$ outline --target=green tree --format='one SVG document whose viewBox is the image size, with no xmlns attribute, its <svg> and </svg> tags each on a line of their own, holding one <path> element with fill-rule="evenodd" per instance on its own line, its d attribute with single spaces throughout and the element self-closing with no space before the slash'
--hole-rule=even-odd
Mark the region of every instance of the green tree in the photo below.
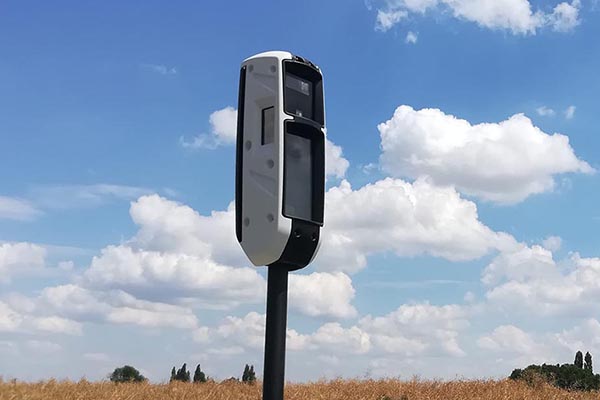
<svg viewBox="0 0 600 400">
<path fill-rule="evenodd" d="M 248 376 L 248 383 L 253 384 L 254 384 L 256 380 L 256 376 L 253 365 L 251 365 L 249 369 Z"/>
<path fill-rule="evenodd" d="M 175 366 L 174 366 L 171 371 L 170 382 L 174 381 L 175 379 L 176 381 L 176 370 Z"/>
<path fill-rule="evenodd" d="M 577 351 L 574 362 L 574 365 L 578 368 L 583 368 L 583 355 L 581 351 Z"/>
<path fill-rule="evenodd" d="M 204 372 L 201 370 L 200 365 L 201 364 L 198 364 L 194 373 L 193 380 L 194 383 L 203 383 L 207 382 L 207 378 Z"/>
<path fill-rule="evenodd" d="M 190 373 L 187 369 L 187 367 L 186 363 L 184 363 L 181 368 L 177 370 L 174 380 L 180 381 L 183 382 L 190 382 Z"/>
<path fill-rule="evenodd" d="M 249 370 L 249 366 L 247 363 L 244 368 L 243 374 L 242 377 L 242 382 L 246 383 L 248 380 Z"/>
<path fill-rule="evenodd" d="M 588 370 L 593 373 L 592 358 L 591 354 L 588 352 L 586 352 L 585 356 L 585 360 L 584 369 L 587 370 Z"/>
<path fill-rule="evenodd" d="M 246 364 L 244 370 L 242 377 L 242 382 L 246 383 L 251 384 L 255 383 L 256 379 L 256 376 L 253 365 L 250 365 Z"/>
<path fill-rule="evenodd" d="M 111 374 L 109 379 L 113 382 L 142 382 L 147 379 L 135 368 L 126 364 L 125 366 L 115 369 Z"/>
</svg>

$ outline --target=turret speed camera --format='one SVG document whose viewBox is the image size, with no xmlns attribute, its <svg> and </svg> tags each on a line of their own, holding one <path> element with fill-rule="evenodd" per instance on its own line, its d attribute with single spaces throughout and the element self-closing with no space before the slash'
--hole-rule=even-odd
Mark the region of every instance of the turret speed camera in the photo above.
<svg viewBox="0 0 600 400">
<path fill-rule="evenodd" d="M 293 270 L 305 267 L 314 257 L 320 244 L 320 229 L 323 225 L 325 182 L 325 137 L 326 133 L 322 75 L 320 69 L 308 60 L 287 52 L 273 51 L 255 55 L 243 61 L 240 74 L 236 160 L 236 236 L 246 254 L 254 265 L 280 266 Z"/>
</svg>

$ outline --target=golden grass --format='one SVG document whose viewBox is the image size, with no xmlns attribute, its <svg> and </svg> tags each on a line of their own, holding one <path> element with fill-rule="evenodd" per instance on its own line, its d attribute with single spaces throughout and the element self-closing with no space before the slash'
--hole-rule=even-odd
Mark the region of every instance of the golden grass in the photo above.
<svg viewBox="0 0 600 400">
<path fill-rule="evenodd" d="M 446 382 L 413 380 L 406 381 L 388 380 L 338 380 L 299 384 L 290 384 L 286 385 L 285 400 L 325 399 L 346 400 L 468 400 L 474 399 L 509 400 L 600 399 L 600 393 L 567 392 L 541 383 L 533 387 L 520 382 L 506 380 L 454 381 Z M 0 381 L 0 400 L 143 400 L 222 400 L 226 399 L 245 400 L 259 400 L 261 396 L 261 384 L 251 386 L 236 382 L 199 384 L 199 385 L 181 383 L 163 384 L 115 384 L 108 382 L 91 383 L 84 380 L 79 382 L 60 382 L 53 380 L 35 383 L 5 382 Z"/>
</svg>

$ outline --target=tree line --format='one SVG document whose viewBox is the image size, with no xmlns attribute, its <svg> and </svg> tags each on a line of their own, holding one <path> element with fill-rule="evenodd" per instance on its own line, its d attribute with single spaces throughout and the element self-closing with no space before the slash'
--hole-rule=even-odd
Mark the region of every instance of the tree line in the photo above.
<svg viewBox="0 0 600 400">
<path fill-rule="evenodd" d="M 192 379 L 192 377 L 189 370 L 187 370 L 187 365 L 185 362 L 181 368 L 177 369 L 174 366 L 171 370 L 170 378 L 169 382 L 180 381 L 178 382 L 195 383 L 203 383 L 214 380 L 207 376 L 202 370 L 200 364 L 197 365 Z M 125 365 L 125 366 L 117 368 L 109 375 L 110 381 L 118 383 L 127 382 L 143 382 L 147 380 L 137 369 L 129 365 Z M 241 382 L 249 384 L 254 384 L 256 380 L 256 374 L 254 370 L 254 366 L 246 364 L 241 377 Z M 236 378 L 232 377 L 226 380 L 229 381 L 240 381 Z"/>
<path fill-rule="evenodd" d="M 525 381 L 532 386 L 540 382 L 545 382 L 563 389 L 572 390 L 580 390 L 587 391 L 600 389 L 600 375 L 593 373 L 592 356 L 587 351 L 584 358 L 582 351 L 577 351 L 573 364 L 552 365 L 548 364 L 536 365 L 531 365 L 523 369 L 514 369 L 510 376 L 509 379 Z"/>
</svg>

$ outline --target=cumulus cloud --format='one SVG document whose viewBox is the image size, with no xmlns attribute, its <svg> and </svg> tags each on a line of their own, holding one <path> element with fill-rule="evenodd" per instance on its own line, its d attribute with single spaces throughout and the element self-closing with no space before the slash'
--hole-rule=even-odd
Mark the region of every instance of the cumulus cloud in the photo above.
<svg viewBox="0 0 600 400">
<path fill-rule="evenodd" d="M 355 294 L 351 279 L 345 274 L 341 272 L 333 273 L 320 273 L 316 272 L 308 275 L 291 274 L 289 282 L 289 300 L 290 306 L 309 316 L 319 316 L 326 315 L 338 318 L 347 318 L 356 316 L 357 310 L 350 304 Z"/>
<path fill-rule="evenodd" d="M 41 270 L 45 265 L 46 250 L 42 247 L 34 244 L 23 242 L 17 243 L 4 243 L 0 244 L 0 283 L 9 283 L 12 277 Z"/>
<path fill-rule="evenodd" d="M 573 0 L 571 3 L 563 2 L 555 6 L 551 15 L 548 16 L 548 22 L 552 27 L 552 29 L 558 32 L 567 32 L 572 30 L 580 24 L 579 13 L 581 5 L 580 0 Z"/>
<path fill-rule="evenodd" d="M 552 328 L 546 329 L 542 332 L 528 332 L 514 325 L 502 325 L 497 327 L 491 332 L 480 337 L 476 342 L 481 352 L 488 352 L 496 357 L 496 362 L 509 368 L 516 366 L 524 366 L 532 364 L 551 363 L 563 363 L 571 359 L 576 351 L 582 350 L 589 351 L 594 354 L 600 350 L 600 322 L 593 318 L 587 318 L 571 328 L 552 333 Z"/>
<path fill-rule="evenodd" d="M 415 110 L 409 106 L 404 105 L 397 108 L 392 118 L 378 126 L 381 137 L 382 152 L 381 161 L 384 170 L 395 176 L 404 176 L 415 178 L 425 175 L 431 177 L 437 185 L 453 185 L 464 193 L 499 203 L 517 203 L 534 194 L 550 191 L 555 187 L 554 175 L 568 173 L 591 173 L 595 170 L 586 162 L 577 158 L 567 136 L 557 133 L 550 135 L 533 125 L 532 121 L 523 114 L 517 114 L 499 123 L 484 123 L 473 125 L 467 121 L 444 113 L 438 109 Z"/>
<path fill-rule="evenodd" d="M 555 340 L 561 345 L 570 351 L 571 354 L 577 351 L 584 349 L 594 354 L 600 353 L 600 322 L 594 318 L 586 318 L 583 322 L 570 329 L 566 329 L 554 335 Z"/>
<path fill-rule="evenodd" d="M 376 30 L 386 31 L 413 14 L 423 14 L 434 11 L 448 11 L 456 18 L 475 23 L 484 28 L 495 30 L 502 30 L 521 35 L 534 34 L 540 29 L 547 26 L 558 32 L 569 31 L 579 24 L 579 10 L 581 5 L 579 0 L 574 0 L 570 3 L 562 2 L 555 6 L 552 12 L 546 13 L 540 10 L 533 11 L 531 3 L 527 0 L 487 0 L 483 1 L 473 0 L 394 0 L 385 2 L 385 6 L 377 10 Z"/>
<path fill-rule="evenodd" d="M 116 289 L 103 291 L 90 289 L 74 284 L 68 284 L 45 288 L 37 298 L 32 299 L 34 306 L 28 313 L 43 318 L 39 315 L 50 314 L 80 322 L 100 322 L 120 324 L 131 324 L 153 328 L 166 327 L 184 329 L 195 329 L 198 325 L 197 317 L 189 307 L 175 305 L 138 299 L 128 293 Z"/>
<path fill-rule="evenodd" d="M 234 268 L 218 264 L 209 258 L 181 253 L 169 253 L 150 251 L 134 250 L 127 246 L 110 246 L 102 250 L 102 255 L 93 258 L 91 265 L 83 274 L 88 287 L 119 289 L 138 297 L 143 297 L 161 301 L 172 301 L 191 298 L 200 303 L 211 307 L 231 306 L 246 302 L 255 303 L 261 301 L 264 293 L 264 280 L 254 268 Z"/>
<path fill-rule="evenodd" d="M 336 145 L 328 139 L 326 139 L 325 146 L 325 170 L 326 176 L 330 176 L 340 178 L 344 177 L 349 166 L 348 160 L 344 158 L 342 152 L 342 148 Z"/>
<path fill-rule="evenodd" d="M 196 284 L 194 298 L 200 296 L 199 281 L 203 282 L 205 294 L 201 297 L 211 301 L 246 302 L 259 302 L 264 298 L 265 282 L 254 267 L 244 268 L 249 264 L 232 231 L 234 224 L 234 209 L 232 204 L 226 211 L 214 211 L 208 216 L 201 215 L 188 206 L 155 195 L 142 197 L 132 204 L 130 213 L 139 230 L 128 245 L 132 248 L 144 250 L 137 256 L 153 258 L 153 263 L 134 268 L 140 262 L 108 262 L 100 270 L 111 276 L 110 281 L 120 285 L 127 285 L 133 278 L 139 288 L 143 290 L 142 280 L 150 278 L 149 268 L 156 269 L 156 261 L 168 258 L 172 266 L 160 270 L 163 283 L 152 277 L 153 285 L 160 285 L 163 289 L 162 293 L 186 293 L 186 288 Z M 292 308 L 308 315 L 347 317 L 355 312 L 350 302 L 354 296 L 351 280 L 345 274 L 322 274 L 314 273 L 309 275 L 292 274 L 290 278 L 290 304 Z M 335 301 L 314 294 L 322 290 L 336 292 Z M 210 282 L 212 270 L 219 271 L 222 280 Z M 109 271 L 114 267 L 128 277 L 118 277 Z M 165 279 L 170 280 L 171 290 L 166 292 Z M 119 253 L 123 251 L 132 256 L 136 251 L 120 249 Z M 117 248 L 103 250 L 111 254 L 116 252 Z M 91 281 L 102 282 L 102 278 L 91 277 Z M 90 271 L 95 270 L 93 261 Z M 208 293 L 210 287 L 214 292 Z"/>
<path fill-rule="evenodd" d="M 300 334 L 296 330 L 288 328 L 286 338 L 286 347 L 291 351 L 312 351 L 317 352 L 321 351 L 331 354 L 363 354 L 369 351 L 370 347 L 369 336 L 358 327 L 344 328 L 337 322 L 331 322 L 323 325 L 314 332 L 309 334 Z M 251 312 L 243 317 L 227 316 L 217 327 L 197 330 L 194 334 L 194 339 L 199 342 L 212 344 L 222 351 L 226 351 L 232 347 L 243 350 L 262 350 L 264 345 L 265 327 L 266 319 L 264 314 Z"/>
<path fill-rule="evenodd" d="M 490 306 L 515 313 L 525 314 L 533 312 L 539 315 L 551 316 L 563 315 L 587 317 L 593 314 L 600 299 L 600 258 L 583 258 L 575 253 L 568 259 L 557 264 L 550 250 L 537 245 L 529 247 L 522 244 L 518 249 L 501 253 L 486 267 L 482 275 L 482 281 L 487 287 L 486 298 Z"/>
<path fill-rule="evenodd" d="M 357 324 L 347 328 L 336 322 L 325 323 L 312 333 L 300 333 L 288 327 L 287 336 L 287 348 L 292 351 L 310 352 L 329 357 L 355 355 L 399 355 L 410 357 L 425 355 L 430 356 L 444 356 L 455 357 L 465 355 L 458 343 L 459 332 L 468 326 L 468 311 L 457 305 L 435 306 L 425 303 L 402 305 L 396 310 L 384 316 L 374 317 L 369 315 L 361 319 Z M 249 350 L 260 350 L 264 344 L 265 315 L 252 312 L 243 317 L 227 317 L 217 327 L 200 329 L 194 333 L 195 339 L 202 343 L 211 343 L 216 346 L 226 349 L 232 346 Z"/>
<path fill-rule="evenodd" d="M 493 231 L 479 221 L 476 204 L 462 198 L 452 187 L 436 187 L 427 179 L 419 179 L 412 184 L 398 179 L 388 178 L 353 191 L 347 180 L 329 190 L 326 196 L 326 219 L 323 231 L 323 244 L 315 261 L 316 269 L 355 272 L 365 267 L 368 254 L 383 252 L 393 252 L 400 256 L 411 256 L 427 254 L 455 261 L 460 261 L 476 259 L 495 249 L 501 249 L 513 246 L 515 242 L 510 235 Z"/>
<path fill-rule="evenodd" d="M 192 141 L 186 141 L 182 136 L 180 139 L 180 143 L 183 147 L 195 149 L 201 148 L 214 149 L 220 146 L 234 144 L 236 138 L 237 116 L 237 110 L 230 106 L 215 111 L 209 115 L 210 130 L 210 134 L 202 134 L 194 137 Z"/>
<path fill-rule="evenodd" d="M 499 352 L 515 352 L 525 354 L 532 354 L 536 352 L 537 344 L 535 340 L 527 333 L 515 326 L 511 325 L 504 325 L 496 328 L 494 330 L 491 334 L 481 337 L 477 342 L 478 346 L 482 348 Z"/>
<path fill-rule="evenodd" d="M 560 237 L 556 236 L 549 236 L 542 241 L 542 245 L 547 249 L 553 252 L 557 251 L 561 248 L 562 244 L 562 240 Z"/>
<path fill-rule="evenodd" d="M 407 304 L 401 306 L 396 310 L 384 316 L 378 317 L 367 316 L 361 319 L 359 323 L 360 329 L 368 333 L 374 347 L 387 354 L 399 354 L 410 357 L 422 354 L 435 355 L 461 356 L 465 355 L 458 342 L 459 332 L 469 326 L 467 317 L 469 312 L 462 307 L 457 305 L 435 306 L 427 303 Z"/>
<path fill-rule="evenodd" d="M 432 185 L 427 179 L 420 179 L 412 184 L 398 179 L 386 179 L 354 190 L 346 180 L 326 193 L 325 225 L 323 231 L 323 244 L 315 261 L 315 267 L 320 271 L 341 271 L 352 273 L 364 268 L 369 254 L 391 251 L 403 256 L 428 254 L 453 260 L 470 260 L 478 258 L 491 251 L 513 245 L 514 239 L 509 235 L 492 231 L 479 221 L 476 204 L 463 198 L 451 187 L 442 188 Z M 194 256 L 197 260 L 208 259 L 223 266 L 242 267 L 250 265 L 232 233 L 234 223 L 234 208 L 232 203 L 226 211 L 213 211 L 209 216 L 201 215 L 190 207 L 158 196 L 142 196 L 131 205 L 130 213 L 139 230 L 126 245 L 135 251 L 182 254 L 188 258 Z"/>
<path fill-rule="evenodd" d="M 81 335 L 82 331 L 82 325 L 76 321 L 54 315 L 50 316 L 37 316 L 19 309 L 18 305 L 10 304 L 0 300 L 0 332 L 38 333 L 47 333 L 77 335 Z"/>
</svg>

